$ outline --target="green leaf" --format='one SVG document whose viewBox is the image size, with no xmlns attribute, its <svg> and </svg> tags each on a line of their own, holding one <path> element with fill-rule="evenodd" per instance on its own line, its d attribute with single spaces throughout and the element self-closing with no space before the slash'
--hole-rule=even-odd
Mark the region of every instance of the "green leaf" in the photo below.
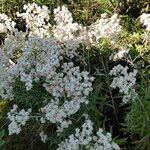
<svg viewBox="0 0 150 150">
<path fill-rule="evenodd" d="M 5 143 L 5 141 L 4 140 L 0 140 L 0 147 L 2 147 Z"/>
<path fill-rule="evenodd" d="M 5 134 L 5 130 L 1 130 L 0 133 L 0 140 Z"/>
</svg>

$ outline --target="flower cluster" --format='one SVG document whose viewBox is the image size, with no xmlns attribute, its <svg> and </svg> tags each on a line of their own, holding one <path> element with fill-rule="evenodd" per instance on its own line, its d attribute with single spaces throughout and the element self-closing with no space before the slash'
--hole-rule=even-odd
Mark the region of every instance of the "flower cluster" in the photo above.
<svg viewBox="0 0 150 150">
<path fill-rule="evenodd" d="M 3 46 L 2 47 L 1 51 L 5 57 L 9 60 L 13 59 L 14 54 L 19 52 L 20 56 L 15 58 L 15 63 L 9 64 L 6 70 L 7 76 L 3 80 L 1 88 L 1 97 L 9 99 L 13 99 L 13 85 L 15 82 L 16 78 L 25 83 L 26 89 L 27 91 L 32 89 L 33 82 L 38 82 L 42 78 L 44 82 L 43 87 L 55 98 L 49 101 L 46 106 L 44 106 L 41 110 L 43 118 L 41 118 L 42 122 L 48 121 L 59 124 L 58 127 L 58 132 L 64 131 L 62 130 L 68 127 L 69 124 L 71 124 L 71 120 L 66 120 L 64 119 L 74 114 L 80 109 L 80 105 L 83 103 L 88 104 L 87 97 L 92 90 L 92 82 L 94 78 L 89 76 L 89 73 L 85 71 L 80 71 L 79 66 L 74 66 L 73 62 L 64 63 L 64 57 L 66 53 L 66 47 L 62 47 L 62 43 L 58 42 L 58 41 L 54 36 L 49 37 L 45 37 L 33 36 L 29 36 L 25 33 L 15 30 L 13 34 L 11 34 L 6 38 Z M 27 12 L 32 13 L 31 9 L 38 9 L 37 5 L 33 6 L 29 5 Z M 32 26 L 34 25 L 26 23 L 28 27 Z M 1 59 L 1 64 L 4 64 L 2 60 Z M 34 24 L 37 20 L 33 20 Z M 77 49 L 73 49 L 73 53 Z M 17 45 L 13 43 L 18 43 Z M 63 103 L 61 102 L 63 98 Z M 72 49 L 69 50 L 72 51 Z"/>
<path fill-rule="evenodd" d="M 1 14 L 0 12 L 0 33 L 6 33 L 8 31 L 12 31 L 14 28 L 16 24 L 13 20 L 12 22 L 12 19 L 7 16 L 7 15 L 3 13 Z"/>
<path fill-rule="evenodd" d="M 11 51 L 16 52 L 20 46 L 21 55 L 22 56 L 17 59 L 15 64 L 11 65 L 7 68 L 7 72 L 8 78 L 5 78 L 4 82 L 1 84 L 7 83 L 11 88 L 11 86 L 14 82 L 14 80 L 18 77 L 21 81 L 25 83 L 26 89 L 29 90 L 32 88 L 32 82 L 34 81 L 38 82 L 40 77 L 50 78 L 55 72 L 56 68 L 60 65 L 59 59 L 59 53 L 62 51 L 59 45 L 56 40 L 52 38 L 50 39 L 43 39 L 36 37 L 31 37 L 26 41 L 22 42 L 23 40 L 20 42 L 18 39 L 18 46 L 14 47 L 12 51 L 11 48 L 8 52 Z M 2 94 L 3 98 L 12 98 L 12 96 L 9 97 L 10 93 L 8 88 L 4 86 L 3 85 L 2 91 L 5 91 L 3 95 Z M 4 50 L 10 49 L 9 48 L 7 43 L 2 49 L 3 55 L 7 58 L 7 51 Z M 5 61 L 0 60 L 3 66 L 3 62 Z M 13 41 L 14 40 L 15 42 L 15 38 L 11 40 Z"/>
<path fill-rule="evenodd" d="M 26 33 L 20 31 L 20 32 L 17 30 L 16 30 L 12 33 L 14 34 L 11 34 L 5 38 L 4 43 L 4 44 L 1 49 L 1 52 L 4 52 L 7 58 L 10 59 L 10 60 L 15 58 L 17 52 L 21 52 L 20 51 L 23 46 L 25 42 Z"/>
<path fill-rule="evenodd" d="M 79 49 L 80 44 L 84 42 L 83 36 L 83 31 L 87 29 L 86 28 L 75 22 L 74 24 L 73 20 L 72 15 L 70 11 L 64 6 L 60 7 L 59 7 L 55 9 L 54 10 L 54 18 L 55 24 L 52 29 L 52 32 L 59 42 L 63 42 L 63 44 L 65 47 L 65 51 L 67 56 L 71 58 L 72 58 L 77 55 L 76 50 L 78 47 Z"/>
<path fill-rule="evenodd" d="M 142 36 L 143 42 L 145 42 L 145 44 L 149 44 L 150 42 L 150 37 L 149 39 L 150 35 L 150 14 L 143 13 L 140 17 L 140 22 L 145 28 L 146 26 L 146 31 L 148 32 L 144 32 L 144 34 Z"/>
<path fill-rule="evenodd" d="M 71 50 L 78 48 L 80 44 L 85 44 L 87 47 L 91 45 L 91 44 L 94 45 L 102 38 L 110 38 L 114 40 L 120 31 L 121 30 L 120 21 L 118 18 L 117 14 L 115 14 L 111 17 L 109 19 L 106 14 L 102 14 L 101 18 L 94 23 L 87 27 L 85 27 L 75 22 L 74 24 L 73 20 L 72 15 L 68 9 L 64 6 L 60 7 L 56 8 L 58 9 L 54 9 L 54 19 L 56 23 L 57 24 L 53 26 L 53 30 L 52 31 L 57 39 L 62 42 L 62 41 L 65 42 L 65 47 L 68 49 L 73 49 Z M 71 54 L 71 56 L 76 54 L 74 53 L 75 54 Z"/>
<path fill-rule="evenodd" d="M 143 13 L 140 17 L 140 22 L 145 26 L 147 31 L 150 31 L 150 14 Z"/>
<path fill-rule="evenodd" d="M 18 112 L 18 110 L 17 112 L 18 107 L 17 105 L 13 105 L 13 109 L 9 110 L 11 111 L 7 113 L 8 117 L 8 118 L 11 122 L 8 127 L 9 133 L 9 135 L 15 134 L 19 134 L 21 131 L 21 126 L 25 126 L 26 122 L 30 119 L 30 116 L 29 116 L 31 112 L 31 109 L 29 109 L 26 111 L 23 109 Z"/>
<path fill-rule="evenodd" d="M 20 17 L 22 17 L 22 19 L 25 19 L 26 23 L 26 28 L 30 30 L 30 35 L 36 35 L 41 37 L 48 36 L 49 36 L 49 30 L 51 29 L 49 29 L 51 25 L 48 23 L 49 19 L 49 14 L 50 12 L 46 6 L 42 6 L 42 7 L 39 6 L 35 3 L 30 4 L 24 5 L 23 9 L 27 12 L 23 13 L 21 13 L 17 12 L 17 16 Z"/>
<path fill-rule="evenodd" d="M 110 60 L 116 61 L 122 59 L 126 58 L 129 51 L 130 50 L 125 47 L 121 47 L 118 52 L 116 52 L 110 56 Z"/>
<path fill-rule="evenodd" d="M 81 103 L 85 103 L 86 99 L 84 98 L 79 98 L 81 99 L 75 98 L 70 101 L 66 101 L 61 105 L 60 106 L 60 101 L 59 99 L 51 100 L 51 102 L 47 104 L 47 105 L 42 108 L 41 107 L 41 111 L 43 115 L 43 117 L 41 119 L 41 123 L 45 123 L 45 120 L 47 120 L 53 123 L 57 123 L 58 124 L 57 128 L 57 132 L 63 132 L 64 127 L 65 128 L 69 128 L 67 127 L 73 122 L 70 120 L 66 120 L 66 118 L 67 118 L 71 115 L 75 114 L 80 108 Z"/>
<path fill-rule="evenodd" d="M 119 20 L 117 14 L 114 14 L 112 17 L 108 18 L 106 13 L 104 14 L 102 14 L 100 19 L 98 20 L 93 24 L 89 27 L 90 29 L 88 33 L 88 37 L 90 37 L 90 41 L 91 43 L 96 42 L 98 42 L 100 38 L 112 38 L 113 40 L 115 39 L 117 34 L 121 31 L 120 20 L 120 18 Z"/>
<path fill-rule="evenodd" d="M 75 68 L 73 62 L 68 62 L 70 63 L 63 63 L 61 67 L 62 67 L 62 71 L 59 73 L 54 74 L 52 78 L 46 80 L 46 82 L 44 85 L 44 86 L 48 92 L 52 94 L 53 96 L 57 97 L 61 97 L 65 95 L 69 98 L 72 97 L 70 98 L 85 96 L 89 95 L 89 92 L 92 91 L 92 87 L 91 81 L 95 80 L 94 79 L 93 77 L 89 77 L 89 73 L 86 71 L 84 71 L 80 72 L 80 68 L 78 66 L 76 67 Z"/>
<path fill-rule="evenodd" d="M 123 67 L 123 66 L 119 64 L 120 65 L 115 66 L 110 72 L 109 74 L 112 76 L 115 76 L 110 86 L 110 87 L 115 88 L 119 88 L 119 92 L 123 93 L 124 94 L 123 99 L 123 103 L 127 103 L 130 99 L 134 100 L 137 96 L 137 93 L 136 93 L 134 88 L 133 88 L 136 82 L 136 78 L 137 70 L 134 69 L 133 72 L 129 72 L 128 74 L 128 69 L 130 69 L 126 66 L 127 67 Z"/>
<path fill-rule="evenodd" d="M 84 124 L 82 126 L 82 130 L 81 132 L 79 128 L 76 128 L 76 130 L 75 134 L 70 135 L 68 139 L 67 139 L 63 142 L 61 142 L 58 146 L 60 147 L 56 150 L 79 150 L 81 145 L 87 145 L 92 139 L 91 135 L 92 133 L 93 128 L 93 124 L 90 120 L 86 120 Z"/>
<path fill-rule="evenodd" d="M 60 132 L 63 131 L 63 128 L 67 128 L 71 121 L 67 121 L 63 119 L 70 117 L 69 116 L 76 113 L 79 109 L 81 104 L 83 103 L 87 104 L 88 102 L 86 97 L 87 97 L 92 90 L 92 83 L 91 83 L 94 79 L 93 77 L 89 77 L 89 73 L 85 71 L 80 72 L 80 68 L 78 67 L 74 67 L 73 63 L 71 62 L 69 63 L 65 63 L 62 65 L 62 69 L 63 69 L 61 73 L 57 73 L 51 78 L 46 80 L 46 83 L 44 83 L 44 86 L 48 92 L 52 94 L 55 98 L 56 96 L 55 100 L 51 100 L 51 102 L 41 109 L 42 113 L 44 113 L 46 117 L 46 119 L 54 123 L 61 123 L 60 127 L 58 127 L 58 131 Z M 66 100 L 64 102 L 61 106 L 59 106 L 60 102 L 59 98 L 62 98 L 60 97 L 65 97 Z M 69 101 L 67 100 L 68 98 L 69 100 Z"/>
<path fill-rule="evenodd" d="M 16 59 L 18 53 L 21 53 L 21 49 L 25 43 L 26 33 L 20 31 L 20 33 L 18 30 L 14 29 L 13 32 L 6 37 L 4 41 L 4 43 L 0 48 L 0 63 L 2 72 L 6 72 L 5 73 L 1 73 L 0 78 L 0 95 L 5 99 L 13 99 L 13 83 L 15 82 L 14 77 L 14 76 L 10 73 L 14 71 L 12 71 L 12 67 L 16 65 L 15 64 L 12 60 Z"/>
<path fill-rule="evenodd" d="M 75 134 L 71 134 L 68 139 L 66 139 L 58 145 L 60 147 L 56 150 L 78 150 L 83 148 L 90 150 L 118 150 L 120 149 L 118 145 L 114 142 L 112 140 L 111 134 L 107 132 L 105 136 L 103 129 L 100 128 L 98 132 L 96 137 L 93 133 L 93 124 L 91 120 L 87 119 L 86 119 L 84 124 L 82 126 L 82 130 L 81 130 L 78 128 L 75 129 Z"/>
<path fill-rule="evenodd" d="M 78 31 L 82 29 L 82 26 L 77 23 L 73 23 L 73 20 L 71 12 L 64 6 L 60 7 L 62 8 L 58 7 L 57 9 L 54 9 L 54 20 L 56 24 L 55 26 L 54 24 L 53 30 L 54 36 L 60 40 L 61 41 L 67 41 L 73 39 L 74 39 L 75 35 L 74 34 Z"/>
</svg>

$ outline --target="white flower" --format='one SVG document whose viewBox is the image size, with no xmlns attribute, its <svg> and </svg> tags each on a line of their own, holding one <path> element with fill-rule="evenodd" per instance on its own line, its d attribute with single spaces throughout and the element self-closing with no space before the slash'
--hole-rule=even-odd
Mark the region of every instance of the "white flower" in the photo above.
<svg viewBox="0 0 150 150">
<path fill-rule="evenodd" d="M 146 28 L 147 31 L 150 31 L 150 14 L 143 13 L 140 17 L 140 21 L 142 25 L 143 24 Z"/>
<path fill-rule="evenodd" d="M 0 24 L 0 33 L 8 32 L 7 31 L 7 29 L 5 25 L 1 23 Z"/>
<path fill-rule="evenodd" d="M 136 83 L 136 77 L 135 79 L 137 72 L 138 71 L 134 69 L 133 72 L 129 72 L 128 74 L 128 69 L 130 69 L 126 66 L 127 67 L 123 67 L 123 66 L 119 64 L 120 65 L 115 66 L 110 72 L 109 74 L 112 76 L 115 76 L 110 86 L 110 87 L 115 88 L 119 88 L 119 92 L 123 93 L 124 94 L 123 99 L 123 103 L 127 103 L 130 99 L 134 100 L 137 96 L 137 94 L 133 88 L 133 87 Z"/>
<path fill-rule="evenodd" d="M 17 105 L 13 105 L 13 107 L 10 111 L 10 112 L 7 113 L 8 118 L 11 122 L 8 127 L 9 133 L 9 135 L 15 134 L 19 134 L 21 131 L 21 126 L 24 126 L 26 123 L 30 118 L 29 116 L 31 112 L 31 109 L 29 109 L 26 111 L 23 109 L 18 112 L 17 111 L 18 107 Z"/>
<path fill-rule="evenodd" d="M 75 135 L 71 134 L 73 135 L 70 135 L 68 139 L 67 139 L 63 142 L 61 142 L 58 146 L 60 147 L 56 150 L 79 150 L 80 148 L 80 146 L 88 144 L 92 139 L 91 135 L 93 130 L 93 124 L 90 120 L 86 120 L 84 124 L 82 126 L 82 131 L 79 131 L 81 130 L 77 128 L 76 131 Z"/>
<path fill-rule="evenodd" d="M 26 21 L 26 25 L 27 29 L 30 29 L 30 35 L 29 33 L 30 37 L 32 35 L 36 35 L 42 37 L 48 37 L 49 35 L 49 29 L 51 25 L 48 23 L 49 19 L 49 14 L 50 12 L 46 6 L 43 6 L 41 7 L 34 3 L 32 4 L 28 4 L 23 7 L 26 12 L 24 13 L 19 13 L 18 11 L 17 15 L 18 17 L 22 17 Z"/>
<path fill-rule="evenodd" d="M 43 131 L 40 132 L 41 141 L 44 143 L 46 143 L 47 137 L 46 133 L 45 135 Z"/>
<path fill-rule="evenodd" d="M 126 57 L 127 53 L 128 55 L 129 49 L 123 48 L 122 47 L 119 51 L 112 55 L 110 57 L 111 60 L 116 61 L 125 57 Z"/>
<path fill-rule="evenodd" d="M 66 140 L 62 142 L 57 146 L 59 146 L 57 150 L 78 150 L 84 148 L 90 150 L 120 150 L 119 146 L 113 141 L 110 133 L 106 133 L 105 135 L 103 129 L 100 128 L 96 135 L 94 135 L 93 130 L 93 124 L 90 119 L 86 119 L 84 124 L 82 126 L 82 130 L 81 130 L 78 128 L 75 129 L 75 134 L 71 134 L 68 138 L 69 139 L 64 139 Z"/>
<path fill-rule="evenodd" d="M 6 14 L 2 13 L 0 13 L 0 33 L 7 33 L 7 31 L 11 31 L 10 32 L 14 29 L 15 25 L 15 22 L 10 19 L 12 18 L 9 18 Z"/>
<path fill-rule="evenodd" d="M 73 50 L 76 49 L 82 44 L 86 45 L 88 48 L 90 45 L 94 45 L 98 43 L 101 37 L 102 38 L 110 38 L 114 41 L 121 29 L 120 22 L 120 18 L 119 20 L 117 14 L 115 14 L 111 17 L 110 18 L 106 17 L 106 14 L 103 14 L 99 20 L 87 27 L 85 27 L 75 22 L 73 22 L 73 20 L 71 12 L 64 6 L 60 7 L 56 8 L 58 9 L 54 9 L 54 19 L 57 25 L 53 26 L 53 30 L 54 35 L 59 41 L 64 43 L 67 50 L 66 52 L 68 57 L 73 58 L 75 54 L 76 56 L 77 54 Z M 71 48 L 72 50 L 73 51 L 69 51 Z"/>
<path fill-rule="evenodd" d="M 101 18 L 98 20 L 88 28 L 90 28 L 89 32 L 88 30 L 88 35 L 90 38 L 90 42 L 92 43 L 99 42 L 100 38 L 110 38 L 114 40 L 115 39 L 117 34 L 121 31 L 121 27 L 119 23 L 120 23 L 120 18 L 119 20 L 117 14 L 115 14 L 111 17 L 109 18 L 105 16 L 107 16 L 106 13 L 104 14 L 102 14 Z"/>
</svg>

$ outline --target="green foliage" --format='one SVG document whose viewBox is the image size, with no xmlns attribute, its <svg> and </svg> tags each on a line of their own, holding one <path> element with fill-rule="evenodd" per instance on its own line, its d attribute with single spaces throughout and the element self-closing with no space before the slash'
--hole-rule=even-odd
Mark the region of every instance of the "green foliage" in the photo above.
<svg viewBox="0 0 150 150">
<path fill-rule="evenodd" d="M 66 5 L 73 14 L 74 20 L 85 25 L 88 25 L 95 21 L 96 19 L 100 17 L 101 13 L 102 13 L 106 12 L 111 13 L 113 9 L 112 8 L 110 4 L 107 2 L 110 0 L 97 1 L 99 0 L 56 0 L 58 1 L 54 0 L 2 0 L 4 1 L 0 1 L 0 12 L 2 12 L 8 14 L 8 16 L 12 17 L 15 19 L 16 17 L 15 12 L 21 12 L 22 10 L 22 6 L 25 4 L 34 2 L 40 5 L 46 5 L 49 9 L 51 13 L 51 16 L 49 17 L 52 17 L 53 11 L 53 9 L 61 5 Z"/>
<path fill-rule="evenodd" d="M 26 88 L 24 84 L 24 83 L 18 80 L 18 81 L 15 82 L 14 87 L 14 103 L 17 103 L 20 107 L 25 108 L 31 108 L 36 111 L 43 103 L 43 101 L 50 99 L 51 99 L 51 96 L 45 89 L 42 85 L 42 81 L 37 84 L 38 83 L 33 83 L 33 86 L 31 90 L 27 91 L 26 92 Z"/>
<path fill-rule="evenodd" d="M 142 11 L 143 12 L 148 12 L 150 11 L 149 4 L 150 6 L 150 1 L 148 0 L 109 0 L 112 5 L 113 6 L 115 11 L 121 14 L 126 14 L 130 16 L 138 18 Z"/>
<path fill-rule="evenodd" d="M 0 130 L 0 148 L 4 146 L 5 142 L 3 139 L 3 138 L 5 135 L 5 130 Z"/>
<path fill-rule="evenodd" d="M 131 132 L 132 136 L 135 137 L 135 141 L 131 140 L 134 144 L 137 144 L 136 149 L 139 150 L 140 147 L 140 150 L 149 150 L 150 148 L 150 86 L 145 87 L 144 88 L 142 84 L 140 90 L 139 95 L 139 99 L 132 104 L 129 112 L 126 117 L 126 123 L 127 131 L 130 132 Z"/>
</svg>

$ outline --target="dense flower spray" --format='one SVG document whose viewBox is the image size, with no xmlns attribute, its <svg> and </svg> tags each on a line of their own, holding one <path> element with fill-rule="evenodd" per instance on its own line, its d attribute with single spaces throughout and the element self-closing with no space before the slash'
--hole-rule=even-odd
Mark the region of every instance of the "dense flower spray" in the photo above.
<svg viewBox="0 0 150 150">
<path fill-rule="evenodd" d="M 111 134 L 109 133 L 104 133 L 103 129 L 100 128 L 98 132 L 96 134 L 98 135 L 94 135 L 93 130 L 93 123 L 90 119 L 86 118 L 85 122 L 82 126 L 82 130 L 78 128 L 75 129 L 75 134 L 71 134 L 69 137 L 69 138 L 62 142 L 58 145 L 60 147 L 56 150 L 78 150 L 84 148 L 88 150 L 120 150 L 119 146 L 114 142 L 112 140 Z"/>
<path fill-rule="evenodd" d="M 26 13 L 21 13 L 17 12 L 17 16 L 23 18 L 21 19 L 25 19 L 26 23 L 26 26 L 27 30 L 31 30 L 30 31 L 29 35 L 31 36 L 34 35 L 42 37 L 48 37 L 49 35 L 50 26 L 52 26 L 48 23 L 49 19 L 49 16 L 50 12 L 46 6 L 42 6 L 42 7 L 37 5 L 36 3 L 32 3 L 34 4 L 30 4 L 24 5 L 23 9 L 25 12 Z"/>
<path fill-rule="evenodd" d="M 26 91 L 30 91 L 33 87 L 33 83 L 39 83 L 42 79 L 42 85 L 51 96 L 50 99 L 39 108 L 38 117 L 41 124 L 50 123 L 56 124 L 58 135 L 72 123 L 71 116 L 78 112 L 82 104 L 88 104 L 88 96 L 93 89 L 92 86 L 94 79 L 89 72 L 79 67 L 80 63 L 78 62 L 79 66 L 74 64 L 73 58 L 78 58 L 78 49 L 82 45 L 86 47 L 92 46 L 97 44 L 101 38 L 110 38 L 114 40 L 121 29 L 120 22 L 116 14 L 109 18 L 106 14 L 103 14 L 100 19 L 91 25 L 86 27 L 75 22 L 73 20 L 71 12 L 64 6 L 54 9 L 54 25 L 49 25 L 49 16 L 50 12 L 46 6 L 39 6 L 35 3 L 29 4 L 23 6 L 24 13 L 17 12 L 17 16 L 25 20 L 26 24 L 26 32 L 19 31 L 15 28 L 15 24 L 13 21 L 3 14 L 0 15 L 0 25 L 2 32 L 8 33 L 3 44 L 0 48 L 0 69 L 2 73 L 0 75 L 0 94 L 3 99 L 14 100 L 14 91 L 13 86 L 17 80 L 23 82 L 26 88 Z M 82 132 L 77 127 L 75 135 L 71 135 L 66 141 L 59 144 L 59 150 L 77 150 L 83 145 L 89 147 L 86 149 L 96 149 L 100 146 L 104 149 L 108 148 L 110 149 L 119 149 L 117 145 L 113 143 L 110 134 L 103 136 L 102 129 L 98 132 L 96 137 L 92 137 L 93 127 L 94 124 L 88 118 L 82 126 Z M 21 131 L 21 126 L 24 126 L 31 116 L 31 109 L 25 110 L 23 109 L 18 112 L 19 106 L 14 105 L 8 114 L 8 118 L 11 122 L 8 128 L 10 135 L 15 134 L 19 134 Z M 47 141 L 48 137 L 42 130 L 40 133 L 41 140 L 45 143 Z M 92 140 L 93 144 L 91 145 Z M 33 109 L 32 113 L 34 113 Z"/>
<path fill-rule="evenodd" d="M 110 75 L 115 76 L 110 86 L 110 87 L 115 88 L 119 88 L 119 92 L 124 94 L 123 99 L 123 103 L 127 103 L 129 100 L 133 100 L 137 97 L 137 93 L 135 91 L 134 86 L 136 82 L 136 77 L 135 79 L 137 72 L 138 71 L 134 69 L 133 72 L 129 72 L 128 74 L 128 69 L 130 68 L 126 67 L 128 66 L 124 67 L 120 64 L 116 66 L 110 71 Z"/>
</svg>

